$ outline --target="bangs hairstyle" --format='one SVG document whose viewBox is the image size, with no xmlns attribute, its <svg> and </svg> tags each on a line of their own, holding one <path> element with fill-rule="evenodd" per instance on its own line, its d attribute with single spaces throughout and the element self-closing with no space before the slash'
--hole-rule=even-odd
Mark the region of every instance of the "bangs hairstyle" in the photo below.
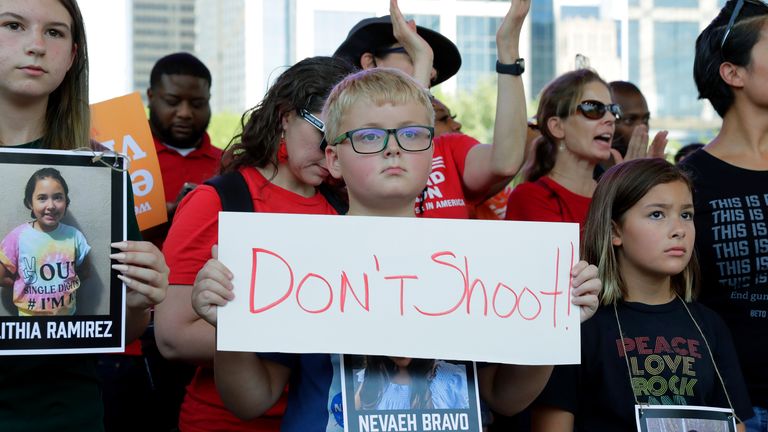
<svg viewBox="0 0 768 432">
<path fill-rule="evenodd" d="M 547 125 L 547 120 L 553 117 L 567 118 L 575 113 L 583 95 L 585 86 L 590 83 L 595 82 L 602 83 L 610 91 L 609 85 L 594 70 L 584 68 L 566 73 L 558 77 L 547 85 L 540 94 L 538 110 L 536 116 L 537 123 L 541 136 L 535 140 L 532 146 L 532 155 L 531 160 L 524 169 L 524 181 L 535 181 L 550 172 L 554 166 L 556 158 L 558 145 L 558 139 L 554 137 Z"/>
<path fill-rule="evenodd" d="M 428 126 L 434 126 L 434 111 L 428 91 L 422 87 L 412 78 L 399 70 L 388 68 L 374 68 L 361 71 L 349 76 L 334 87 L 326 102 L 323 112 L 326 124 L 326 138 L 329 144 L 338 136 L 346 131 L 340 131 L 343 116 L 359 101 L 365 101 L 377 106 L 388 104 L 398 106 L 413 102 L 419 104 L 424 108 L 428 121 Z"/>
<path fill-rule="evenodd" d="M 23 202 L 26 208 L 30 210 L 32 219 L 36 218 L 32 207 L 33 195 L 38 182 L 47 178 L 51 178 L 57 181 L 62 187 L 64 191 L 66 202 L 66 209 L 68 209 L 70 204 L 69 191 L 67 183 L 61 174 L 57 169 L 50 167 L 46 167 L 34 172 L 29 179 L 25 187 L 24 200 Z"/>
<path fill-rule="evenodd" d="M 626 296 L 626 285 L 621 275 L 617 255 L 617 247 L 612 245 L 613 223 L 620 224 L 625 213 L 646 195 L 652 187 L 678 181 L 685 183 L 692 191 L 692 183 L 683 171 L 659 157 L 633 160 L 614 166 L 603 174 L 594 193 L 587 217 L 583 239 L 582 258 L 588 262 L 598 264 L 598 276 L 603 283 L 603 288 L 600 294 L 601 304 L 610 306 Z M 695 298 L 698 273 L 698 262 L 694 251 L 688 264 L 684 270 L 671 278 L 671 288 L 688 303 Z"/>
<path fill-rule="evenodd" d="M 282 118 L 292 112 L 297 114 L 300 109 L 305 109 L 312 113 L 320 112 L 325 97 L 336 83 L 355 70 L 354 66 L 345 60 L 337 58 L 320 56 L 305 59 L 295 64 L 283 72 L 270 87 L 262 101 L 242 115 L 241 122 L 242 132 L 232 138 L 222 158 L 221 173 L 236 171 L 241 167 L 252 166 L 263 168 L 270 165 L 277 169 L 277 154 L 283 129 Z"/>
<path fill-rule="evenodd" d="M 693 71 L 694 78 L 699 94 L 699 99 L 707 99 L 722 119 L 734 103 L 734 91 L 720 76 L 720 65 L 724 62 L 729 62 L 737 66 L 746 67 L 751 63 L 751 51 L 760 38 L 762 28 L 768 21 L 768 6 L 755 4 L 746 0 L 724 44 L 721 46 L 728 22 L 735 6 L 736 0 L 731 0 L 723 7 L 718 15 L 701 33 L 697 38 Z"/>
<path fill-rule="evenodd" d="M 82 16 L 76 0 L 59 0 L 71 17 L 72 22 L 71 31 L 72 41 L 76 50 L 74 60 L 72 65 L 65 75 L 61 84 L 49 95 L 45 119 L 46 128 L 42 140 L 42 147 L 48 149 L 72 149 L 91 146 L 89 137 L 90 129 L 90 113 L 88 97 L 88 59 L 85 30 Z"/>
</svg>

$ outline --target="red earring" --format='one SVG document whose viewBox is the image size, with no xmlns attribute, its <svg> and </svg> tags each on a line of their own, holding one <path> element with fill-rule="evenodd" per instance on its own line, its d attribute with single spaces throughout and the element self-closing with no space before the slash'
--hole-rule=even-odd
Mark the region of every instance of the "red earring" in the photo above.
<svg viewBox="0 0 768 432">
<path fill-rule="evenodd" d="M 284 131 L 281 135 L 277 156 L 278 163 L 286 163 L 288 160 L 288 154 L 286 146 L 285 136 Z"/>
</svg>

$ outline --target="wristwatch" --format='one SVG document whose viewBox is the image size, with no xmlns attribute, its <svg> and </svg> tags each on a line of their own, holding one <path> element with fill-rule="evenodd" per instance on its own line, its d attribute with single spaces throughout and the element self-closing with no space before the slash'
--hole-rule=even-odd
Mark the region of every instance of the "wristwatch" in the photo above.
<svg viewBox="0 0 768 432">
<path fill-rule="evenodd" d="M 525 69 L 525 62 L 523 58 L 519 58 L 512 64 L 502 64 L 497 59 L 496 66 L 496 72 L 500 74 L 506 74 L 511 75 L 518 76 L 522 75 Z"/>
</svg>

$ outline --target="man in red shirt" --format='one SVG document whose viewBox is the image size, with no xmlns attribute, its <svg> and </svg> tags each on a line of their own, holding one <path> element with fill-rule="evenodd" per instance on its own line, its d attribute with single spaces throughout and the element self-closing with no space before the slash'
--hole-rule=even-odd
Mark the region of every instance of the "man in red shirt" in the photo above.
<svg viewBox="0 0 768 432">
<path fill-rule="evenodd" d="M 161 247 L 167 235 L 176 207 L 183 196 L 198 184 L 215 175 L 218 170 L 222 151 L 212 146 L 206 130 L 211 117 L 210 100 L 211 73 L 199 59 L 188 53 L 173 53 L 158 60 L 152 69 L 147 94 L 149 105 L 149 121 L 160 166 L 168 213 L 168 222 L 141 232 L 144 238 Z M 154 337 L 154 328 L 152 323 L 140 340 L 128 346 L 124 355 L 101 356 L 99 367 L 104 384 L 105 422 L 106 430 L 177 430 L 179 409 L 185 390 L 196 368 L 186 363 L 164 360 L 157 349 Z M 135 413 L 145 413 L 137 417 Z"/>
<path fill-rule="evenodd" d="M 186 53 L 173 53 L 158 60 L 151 71 L 150 86 L 147 90 L 149 113 L 149 121 L 161 170 L 168 214 L 169 223 L 142 234 L 161 248 L 178 202 L 184 195 L 198 184 L 215 175 L 218 169 L 222 152 L 211 144 L 210 138 L 206 131 L 211 116 L 210 101 L 211 74 L 207 67 L 193 55 Z"/>
</svg>

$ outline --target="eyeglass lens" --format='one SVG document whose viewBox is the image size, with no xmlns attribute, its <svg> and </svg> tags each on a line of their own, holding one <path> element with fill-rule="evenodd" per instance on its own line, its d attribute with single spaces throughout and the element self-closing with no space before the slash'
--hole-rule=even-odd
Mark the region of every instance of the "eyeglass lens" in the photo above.
<svg viewBox="0 0 768 432">
<path fill-rule="evenodd" d="M 355 151 L 359 153 L 376 153 L 382 151 L 386 146 L 389 138 L 389 134 L 394 131 L 395 138 L 400 147 L 404 150 L 409 151 L 422 151 L 427 149 L 431 146 L 432 132 L 428 128 L 420 126 L 409 126 L 393 130 L 375 128 L 369 128 L 353 131 L 350 135 L 351 142 Z"/>
<path fill-rule="evenodd" d="M 585 101 L 578 105 L 578 110 L 587 118 L 594 120 L 602 118 L 607 110 L 617 118 L 619 118 L 621 114 L 619 107 L 615 104 L 609 104 L 607 105 L 598 101 Z"/>
</svg>

